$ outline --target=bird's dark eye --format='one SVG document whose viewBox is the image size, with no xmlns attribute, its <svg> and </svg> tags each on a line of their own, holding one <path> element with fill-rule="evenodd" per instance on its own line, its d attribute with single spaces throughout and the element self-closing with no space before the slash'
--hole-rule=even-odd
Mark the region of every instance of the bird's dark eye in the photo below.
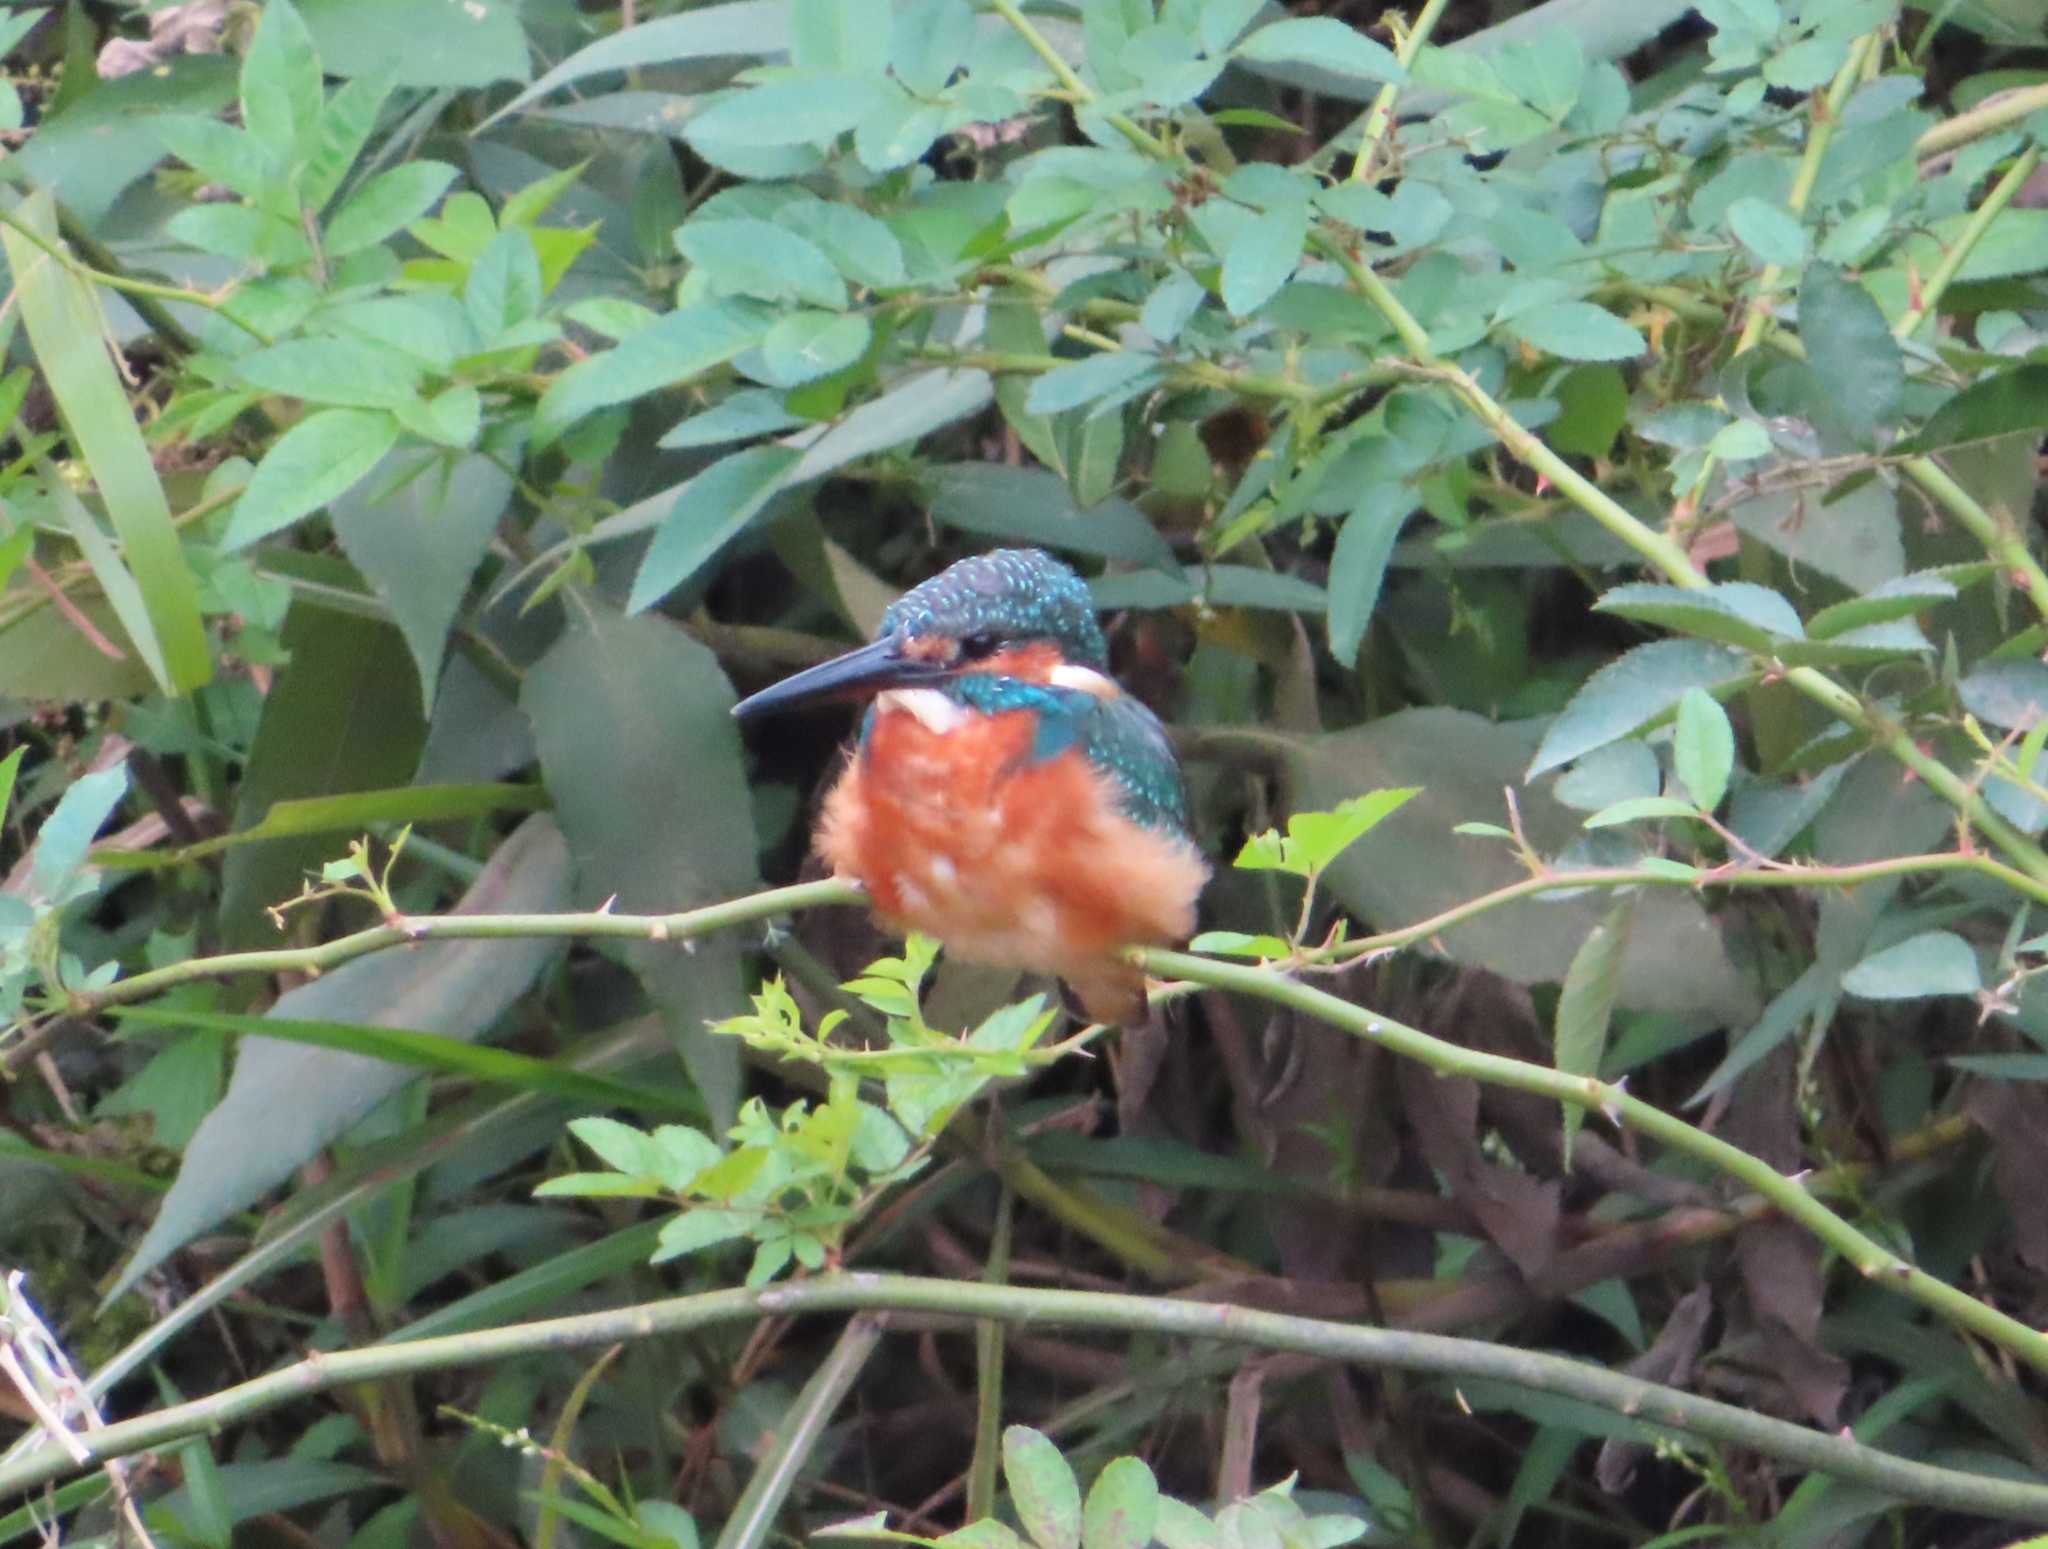
<svg viewBox="0 0 2048 1549">
<path fill-rule="evenodd" d="M 982 659 L 994 654 L 1001 646 L 1001 639 L 991 631 L 964 636 L 959 643 L 960 654 L 963 659 L 970 660 Z"/>
</svg>

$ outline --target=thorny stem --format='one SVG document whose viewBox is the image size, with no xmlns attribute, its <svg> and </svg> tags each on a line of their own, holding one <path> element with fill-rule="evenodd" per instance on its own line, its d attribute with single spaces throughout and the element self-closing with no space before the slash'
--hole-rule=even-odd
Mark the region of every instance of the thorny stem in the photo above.
<svg viewBox="0 0 2048 1549">
<path fill-rule="evenodd" d="M 1920 294 L 1893 327 L 1893 335 L 1901 341 L 1909 339 L 1936 309 L 1945 291 L 1998 214 L 2002 213 L 2042 160 L 2042 146 L 2037 142 L 2026 147 L 1973 213 L 1951 248 L 1945 253 L 1934 272 L 1921 286 Z"/>
<path fill-rule="evenodd" d="M 1352 181 L 1363 181 L 1372 176 L 1381 146 L 1392 125 L 1393 111 L 1399 92 L 1398 83 L 1388 82 L 1377 94 L 1368 112 L 1350 174 Z M 1448 0 L 1427 0 L 1413 22 L 1397 39 L 1395 53 L 1404 69 L 1410 66 L 1433 32 L 1448 4 Z"/>
<path fill-rule="evenodd" d="M 1901 1499 L 1987 1516 L 2048 1523 L 2048 1486 L 1907 1460 L 1840 1435 L 1817 1431 L 1568 1358 L 1481 1341 L 1332 1322 L 1199 1301 L 860 1273 L 842 1273 L 756 1289 L 729 1289 L 497 1329 L 321 1354 L 199 1399 L 106 1427 L 81 1439 L 90 1455 L 82 1465 L 48 1446 L 0 1468 L 0 1495 L 26 1491 L 106 1459 L 168 1445 L 339 1387 L 550 1352 L 663 1336 L 734 1322 L 825 1313 L 884 1312 L 956 1320 L 991 1319 L 1038 1328 L 1087 1329 L 1229 1343 L 1457 1379 L 1489 1379 L 1586 1402 L 1648 1424 L 1742 1447 Z"/>
<path fill-rule="evenodd" d="M 290 973 L 317 974 L 380 950 L 440 941 L 548 937 L 579 937 L 682 942 L 728 927 L 765 920 L 804 908 L 860 902 L 863 895 L 857 886 L 836 878 L 763 891 L 737 899 L 667 915 L 632 915 L 600 910 L 583 913 L 407 916 L 312 947 L 251 951 L 191 959 L 136 975 L 95 990 L 69 992 L 60 1009 L 71 1016 L 89 1016 L 111 1006 L 136 1002 L 182 984 L 229 976 Z"/>
<path fill-rule="evenodd" d="M 1842 112 L 1881 36 L 1874 32 L 1862 36 L 1854 43 L 1822 102 L 1817 104 L 1801 163 L 1787 197 L 1788 208 L 1794 216 L 1802 215 L 1815 185 L 1822 162 L 1834 136 Z M 1779 264 L 1767 264 L 1758 275 L 1754 297 L 1734 352 L 1738 356 L 1754 348 L 1770 318 L 1769 297 L 1783 275 Z"/>
</svg>

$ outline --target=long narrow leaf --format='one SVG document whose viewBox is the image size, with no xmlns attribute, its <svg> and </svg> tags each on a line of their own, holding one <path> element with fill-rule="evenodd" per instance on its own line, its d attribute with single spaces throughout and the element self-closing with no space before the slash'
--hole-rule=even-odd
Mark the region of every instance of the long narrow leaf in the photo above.
<svg viewBox="0 0 2048 1549">
<path fill-rule="evenodd" d="M 617 1082 L 503 1049 L 421 1031 L 349 1023 L 131 1006 L 114 1013 L 124 1022 L 173 1029 L 197 1028 L 333 1049 L 488 1084 L 535 1091 L 603 1108 L 617 1108 L 698 1117 L 701 1108 L 671 1092 Z"/>
<path fill-rule="evenodd" d="M 41 368 L 75 448 L 92 473 L 137 584 L 161 652 L 166 692 L 186 692 L 209 681 L 213 667 L 199 608 L 198 586 L 183 552 L 152 459 L 103 342 L 104 322 L 91 288 L 13 224 L 0 229 L 0 241 L 15 279 L 21 314 Z M 17 204 L 13 220 L 54 247 L 58 240 L 54 206 L 48 194 L 40 191 Z"/>
</svg>

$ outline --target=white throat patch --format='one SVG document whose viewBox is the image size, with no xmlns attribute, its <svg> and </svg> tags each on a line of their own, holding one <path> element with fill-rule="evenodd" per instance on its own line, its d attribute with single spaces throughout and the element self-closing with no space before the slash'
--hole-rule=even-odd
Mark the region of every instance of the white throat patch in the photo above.
<svg viewBox="0 0 2048 1549">
<path fill-rule="evenodd" d="M 1051 669 L 1048 681 L 1053 686 L 1083 692 L 1104 700 L 1120 697 L 1120 689 L 1116 683 L 1101 673 L 1085 666 L 1063 663 Z"/>
<path fill-rule="evenodd" d="M 877 705 L 880 712 L 902 711 L 913 715 L 927 730 L 936 735 L 947 735 L 969 720 L 970 711 L 940 692 L 932 689 L 897 689 L 887 691 L 878 696 Z"/>
</svg>

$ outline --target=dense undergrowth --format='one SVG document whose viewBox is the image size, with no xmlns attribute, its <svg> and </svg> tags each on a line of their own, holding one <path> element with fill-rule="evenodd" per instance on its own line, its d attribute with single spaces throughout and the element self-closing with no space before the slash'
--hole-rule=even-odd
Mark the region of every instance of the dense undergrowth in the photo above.
<svg viewBox="0 0 2048 1549">
<path fill-rule="evenodd" d="M 2048 1007 L 2033 986 L 2048 955 L 2048 583 L 2035 524 L 2048 391 L 2048 24 L 2035 0 L 1751 0 L 1291 6 L 1248 0 L 742 0 L 699 6 L 485 0 L 17 8 L 0 18 L 6 462 L 0 469 L 0 1271 L 0 1541 L 665 1546 L 748 1549 L 821 1531 L 985 1549 L 1325 1549 L 1338 1543 L 2007 1545 L 2047 1518 Z M 844 886 L 805 873 L 808 819 L 846 718 L 800 718 L 742 743 L 733 698 L 866 635 L 898 590 L 995 543 L 1046 546 L 1089 575 L 1122 680 L 1171 723 L 1215 876 L 1190 953 L 1151 952 L 1155 1018 L 1118 1036 L 1072 1024 L 1048 987 L 877 936 Z"/>
</svg>

